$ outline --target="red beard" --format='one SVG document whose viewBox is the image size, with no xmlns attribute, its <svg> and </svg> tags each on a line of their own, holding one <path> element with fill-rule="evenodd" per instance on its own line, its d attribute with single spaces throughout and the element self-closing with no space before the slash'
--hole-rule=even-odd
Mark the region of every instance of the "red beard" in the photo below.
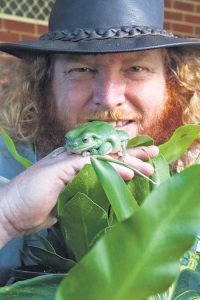
<svg viewBox="0 0 200 300">
<path fill-rule="evenodd" d="M 182 125 L 183 125 L 182 117 L 183 113 L 183 106 L 178 99 L 178 95 L 176 91 L 175 93 L 175 88 L 171 87 L 168 87 L 168 99 L 164 109 L 160 116 L 155 121 L 150 127 L 145 130 L 145 133 L 153 138 L 156 145 L 159 145 L 167 141 L 171 136 L 175 129 Z"/>
<path fill-rule="evenodd" d="M 56 116 L 56 107 L 54 99 L 51 95 L 42 105 L 40 108 L 40 122 L 37 137 L 35 141 L 38 150 L 41 157 L 43 157 L 56 148 L 61 146 L 65 144 L 64 137 L 66 132 L 66 128 Z M 168 99 L 164 109 L 161 114 L 149 127 L 144 129 L 141 133 L 147 135 L 151 136 L 154 140 L 156 145 L 161 144 L 168 140 L 176 128 L 182 125 L 182 118 L 183 108 L 178 100 L 178 96 L 173 87 L 168 87 Z"/>
</svg>

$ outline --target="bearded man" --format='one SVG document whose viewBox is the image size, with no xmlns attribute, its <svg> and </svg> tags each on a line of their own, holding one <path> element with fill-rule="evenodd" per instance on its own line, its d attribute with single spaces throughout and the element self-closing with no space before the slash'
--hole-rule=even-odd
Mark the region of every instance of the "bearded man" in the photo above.
<svg viewBox="0 0 200 300">
<path fill-rule="evenodd" d="M 0 49 L 19 58 L 9 86 L 1 97 L 0 126 L 6 129 L 15 141 L 19 152 L 34 162 L 33 166 L 24 171 L 12 158 L 7 151 L 4 142 L 0 139 L 0 176 L 12 180 L 0 189 L 0 245 L 2 249 L 0 253 L 0 281 L 3 285 L 9 276 L 10 269 L 20 265 L 19 251 L 23 243 L 22 236 L 52 226 L 56 221 L 51 212 L 56 203 L 59 194 L 67 184 L 85 164 L 90 162 L 89 158 L 65 153 L 52 157 L 50 152 L 63 145 L 65 132 L 86 121 L 101 120 L 113 123 L 116 129 L 124 129 L 131 138 L 140 134 L 146 134 L 152 136 L 157 144 L 164 142 L 178 126 L 188 123 L 199 123 L 200 113 L 199 103 L 200 87 L 200 62 L 199 55 L 200 40 L 177 38 L 163 30 L 163 1 L 152 0 L 136 1 L 124 1 L 114 0 L 104 1 L 80 0 L 73 1 L 56 0 L 50 17 L 49 32 L 36 41 L 24 41 L 13 43 L 1 44 Z M 128 149 L 125 162 L 149 177 L 153 172 L 153 168 L 147 161 L 158 154 L 158 148 L 154 146 L 144 148 Z M 117 170 L 124 179 L 129 180 L 134 176 L 132 171 L 123 167 L 116 166 Z M 192 152 L 198 151 L 198 144 Z"/>
</svg>

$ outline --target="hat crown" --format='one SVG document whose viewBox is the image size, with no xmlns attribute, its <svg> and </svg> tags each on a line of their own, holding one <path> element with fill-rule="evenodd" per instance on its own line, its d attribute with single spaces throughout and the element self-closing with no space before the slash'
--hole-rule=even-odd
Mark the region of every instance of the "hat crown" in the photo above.
<svg viewBox="0 0 200 300">
<path fill-rule="evenodd" d="M 154 27 L 162 29 L 163 28 L 164 12 L 164 0 L 92 0 L 56 0 L 56 1 L 52 9 L 49 21 L 49 31 L 64 30 L 73 30 L 77 28 L 85 28 L 93 30 L 96 28 L 108 28 L 124 26 L 134 26 L 132 25 Z"/>
</svg>

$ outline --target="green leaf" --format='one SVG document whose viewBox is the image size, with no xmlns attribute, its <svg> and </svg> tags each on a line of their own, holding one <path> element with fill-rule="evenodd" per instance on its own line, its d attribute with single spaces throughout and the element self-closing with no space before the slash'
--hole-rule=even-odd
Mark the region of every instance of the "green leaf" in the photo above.
<svg viewBox="0 0 200 300">
<path fill-rule="evenodd" d="M 20 164 L 26 168 L 27 168 L 33 165 L 32 162 L 27 159 L 19 154 L 16 149 L 13 141 L 9 135 L 6 132 L 2 127 L 0 130 L 0 132 L 3 138 L 5 143 L 8 150 L 15 160 L 19 162 Z"/>
<path fill-rule="evenodd" d="M 64 272 L 65 273 L 69 271 L 73 266 L 74 268 L 75 263 L 73 260 L 67 259 L 56 254 L 48 251 L 44 249 L 32 246 L 29 246 L 28 248 L 33 255 L 41 260 L 41 264 L 48 267 L 49 266 L 56 271 L 62 273 Z"/>
<path fill-rule="evenodd" d="M 193 244 L 196 235 L 199 231 L 200 223 L 199 217 L 200 213 L 200 187 L 199 183 L 200 173 L 200 166 L 195 165 L 176 175 L 166 181 L 156 189 L 149 195 L 140 209 L 130 218 L 116 225 L 102 237 L 81 261 L 69 272 L 68 277 L 64 279 L 59 288 L 56 296 L 56 300 L 66 300 L 64 299 L 77 300 L 83 299 L 92 300 L 120 300 L 124 299 L 129 300 L 135 299 L 142 300 L 149 296 L 164 292 L 173 282 L 179 271 L 179 259 Z M 88 289 L 88 282 L 91 284 Z"/>
<path fill-rule="evenodd" d="M 145 178 L 149 181 L 154 184 L 156 184 L 156 182 L 152 181 L 149 177 L 145 175 L 140 171 L 136 168 L 125 163 L 123 161 L 114 159 L 110 157 L 99 155 L 95 155 L 95 158 L 101 161 L 103 161 L 107 162 L 112 163 L 123 166 L 131 170 L 138 175 L 139 175 Z"/>
<path fill-rule="evenodd" d="M 94 202 L 105 210 L 108 211 L 109 203 L 104 191 L 101 186 L 97 179 L 96 172 L 95 174 L 94 170 L 91 165 L 86 165 L 74 178 L 66 187 L 63 192 L 59 195 L 58 202 L 58 212 L 63 209 L 63 206 L 73 197 L 79 192 L 84 194 L 94 201 Z"/>
<path fill-rule="evenodd" d="M 183 155 L 185 151 L 189 148 L 197 136 L 200 132 L 200 125 L 196 125 L 192 124 L 194 125 L 185 125 L 180 127 L 176 129 L 172 136 L 166 143 L 159 146 L 160 154 L 162 154 L 168 162 L 169 163 L 170 163 L 176 160 L 182 155 Z"/>
<path fill-rule="evenodd" d="M 139 176 L 134 176 L 132 180 L 130 180 L 127 184 L 127 186 L 136 200 L 139 206 L 140 205 L 141 205 L 145 199 L 149 194 L 150 191 L 149 182 L 146 178 Z"/>
<path fill-rule="evenodd" d="M 197 297 L 200 297 L 200 273 L 197 272 L 189 269 L 184 269 L 180 274 L 176 282 L 176 284 L 174 288 L 173 294 L 171 298 L 173 300 L 181 300 L 196 299 L 200 299 Z"/>
<path fill-rule="evenodd" d="M 136 201 L 127 187 L 125 183 L 118 173 L 115 170 L 108 162 L 97 159 L 91 158 L 91 162 L 93 167 L 104 190 L 117 217 L 118 221 L 121 221 L 131 216 L 135 212 L 138 207 L 138 205 Z"/>
<path fill-rule="evenodd" d="M 89 250 L 91 242 L 98 233 L 104 229 L 109 226 L 107 217 L 107 213 L 99 206 L 93 202 L 90 198 L 85 195 L 81 193 L 77 193 L 69 202 L 65 204 L 65 205 L 60 213 L 59 219 L 63 234 L 67 245 L 69 245 L 75 255 L 76 259 L 78 260 Z"/>
<path fill-rule="evenodd" d="M 3 300 L 54 300 L 55 298 L 55 293 L 58 286 L 61 281 L 65 275 L 61 274 L 54 274 L 50 275 L 45 275 L 37 277 L 33 279 L 29 279 L 24 281 L 18 282 L 12 285 L 0 288 L 0 299 Z"/>
<path fill-rule="evenodd" d="M 75 260 L 74 254 L 72 252 L 68 245 L 66 245 L 60 226 L 60 222 L 55 223 L 52 227 L 48 229 L 48 233 L 47 237 L 48 241 L 52 244 L 54 248 L 56 253 L 61 256 L 64 257 L 74 260 Z"/>
<path fill-rule="evenodd" d="M 46 250 L 52 253 L 56 253 L 56 252 L 54 248 L 48 240 L 39 234 L 37 233 L 34 234 L 34 235 L 37 240 L 40 241 L 40 242 Z"/>
<path fill-rule="evenodd" d="M 154 172 L 152 176 L 151 177 L 157 184 L 157 186 L 164 182 L 165 181 L 170 177 L 170 171 L 168 163 L 166 159 L 160 154 L 159 155 L 151 160 L 151 162 L 154 168 Z M 152 189 L 156 188 L 156 186 L 152 184 L 151 187 Z"/>
<path fill-rule="evenodd" d="M 142 136 L 137 136 L 133 138 L 130 140 L 129 140 L 128 144 L 128 148 L 135 147 L 150 146 L 154 144 L 154 142 L 152 138 L 148 136 L 144 135 L 140 135 Z"/>
</svg>

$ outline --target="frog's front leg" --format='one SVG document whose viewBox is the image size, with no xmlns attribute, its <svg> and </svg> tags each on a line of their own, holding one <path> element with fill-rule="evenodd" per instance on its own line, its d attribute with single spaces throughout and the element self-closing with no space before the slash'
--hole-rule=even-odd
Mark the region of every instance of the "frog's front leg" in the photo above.
<svg viewBox="0 0 200 300">
<path fill-rule="evenodd" d="M 89 149 L 91 150 L 84 151 L 80 154 L 83 154 L 81 155 L 85 157 L 86 156 L 97 155 L 98 154 L 98 150 L 96 149 Z"/>
<path fill-rule="evenodd" d="M 88 151 L 83 151 L 81 154 L 83 157 L 90 156 L 92 154 Z"/>
<path fill-rule="evenodd" d="M 110 153 L 111 151 L 112 153 L 113 148 L 111 143 L 109 142 L 104 142 L 106 143 L 102 143 L 98 150 L 98 153 L 97 154 L 101 155 L 105 155 Z"/>
</svg>

